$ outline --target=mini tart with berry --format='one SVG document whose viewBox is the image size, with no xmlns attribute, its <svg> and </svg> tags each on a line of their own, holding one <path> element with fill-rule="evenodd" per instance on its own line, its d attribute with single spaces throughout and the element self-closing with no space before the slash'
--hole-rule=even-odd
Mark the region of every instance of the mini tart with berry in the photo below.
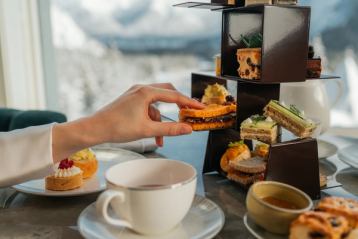
<svg viewBox="0 0 358 239">
<path fill-rule="evenodd" d="M 60 163 L 54 175 L 47 176 L 45 179 L 45 186 L 47 190 L 62 191 L 70 190 L 75 189 L 81 187 L 83 183 L 82 174 L 82 170 L 74 165 L 73 161 L 68 159 L 63 159 Z"/>
<path fill-rule="evenodd" d="M 92 177 L 96 172 L 98 168 L 98 162 L 94 153 L 91 149 L 87 148 L 77 152 L 69 157 L 69 159 L 73 161 L 75 166 L 79 168 L 83 171 L 83 179 L 86 179 Z"/>
</svg>

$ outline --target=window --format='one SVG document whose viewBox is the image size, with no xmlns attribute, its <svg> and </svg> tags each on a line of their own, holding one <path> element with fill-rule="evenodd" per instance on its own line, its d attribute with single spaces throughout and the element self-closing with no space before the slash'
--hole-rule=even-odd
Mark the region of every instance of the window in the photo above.
<svg viewBox="0 0 358 239">
<path fill-rule="evenodd" d="M 0 85 L 3 90 L 0 98 L 2 103 L 9 107 L 28 108 L 43 108 L 60 109 L 71 119 L 90 113 L 119 95 L 135 83 L 171 82 L 181 91 L 189 95 L 190 89 L 190 75 L 192 71 L 214 69 L 213 56 L 220 52 L 221 12 L 171 7 L 180 0 L 109 0 L 105 1 L 95 0 L 54 0 L 12 1 L 0 0 L 1 74 L 3 79 Z M 358 2 L 353 0 L 342 1 L 338 0 L 317 1 L 309 0 L 301 0 L 299 4 L 312 6 L 310 42 L 315 48 L 316 53 L 322 58 L 324 73 L 341 76 L 345 84 L 343 96 L 332 111 L 332 124 L 336 126 L 358 126 L 358 93 L 358 73 L 357 56 L 358 40 L 357 18 Z M 335 92 L 333 84 L 328 83 L 328 94 L 333 100 Z"/>
<path fill-rule="evenodd" d="M 129 88 L 132 84 L 164 82 L 171 82 L 181 91 L 190 94 L 190 81 L 191 71 L 213 68 L 213 56 L 220 51 L 221 14 L 203 10 L 193 10 L 171 7 L 176 1 L 164 0 L 128 1 L 120 0 L 103 1 L 97 0 L 88 1 L 72 0 L 67 1 L 59 0 L 52 0 L 51 10 L 53 31 L 53 38 L 56 54 L 56 62 L 60 95 L 60 105 L 63 111 L 71 118 L 90 113 Z M 171 110 L 165 107 L 161 110 Z"/>
<path fill-rule="evenodd" d="M 315 49 L 316 53 L 322 58 L 323 72 L 327 74 L 339 75 L 344 85 L 344 90 L 342 96 L 334 108 L 331 113 L 331 124 L 335 126 L 358 126 L 358 108 L 357 104 L 358 100 L 357 90 L 358 74 L 357 55 L 358 43 L 358 29 L 356 26 L 358 19 L 356 12 L 358 9 L 358 2 L 353 0 L 344 1 L 334 0 L 321 1 L 305 0 L 301 0 L 299 4 L 312 6 L 311 13 L 310 40 Z M 328 94 L 331 99 L 335 98 L 334 84 L 327 83 Z"/>
</svg>

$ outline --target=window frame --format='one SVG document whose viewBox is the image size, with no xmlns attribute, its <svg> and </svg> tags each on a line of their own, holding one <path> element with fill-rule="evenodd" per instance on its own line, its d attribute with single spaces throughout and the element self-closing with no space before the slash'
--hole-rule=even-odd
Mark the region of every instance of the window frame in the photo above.
<svg viewBox="0 0 358 239">
<path fill-rule="evenodd" d="M 25 1 L 21 0 L 0 0 L 0 47 L 1 59 L 0 61 L 2 72 L 0 79 L 0 96 L 0 104 L 7 107 L 23 109 L 58 109 L 57 100 L 57 83 L 55 71 L 54 52 L 52 44 L 52 40 L 50 12 L 50 2 L 46 0 L 29 0 Z"/>
</svg>

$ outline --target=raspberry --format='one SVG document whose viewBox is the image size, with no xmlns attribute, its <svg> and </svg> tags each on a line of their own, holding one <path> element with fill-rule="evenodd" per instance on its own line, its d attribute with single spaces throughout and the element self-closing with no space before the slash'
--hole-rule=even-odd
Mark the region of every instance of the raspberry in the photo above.
<svg viewBox="0 0 358 239">
<path fill-rule="evenodd" d="M 61 169 L 67 169 L 72 167 L 73 165 L 73 161 L 68 159 L 68 158 L 61 160 L 59 165 L 58 168 Z"/>
</svg>

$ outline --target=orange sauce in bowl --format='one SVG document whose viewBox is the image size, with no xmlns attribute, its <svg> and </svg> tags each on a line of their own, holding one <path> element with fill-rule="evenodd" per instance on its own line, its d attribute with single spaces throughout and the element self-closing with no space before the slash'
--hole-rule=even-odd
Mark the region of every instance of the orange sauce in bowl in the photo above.
<svg viewBox="0 0 358 239">
<path fill-rule="evenodd" d="M 262 198 L 263 202 L 264 200 L 265 202 L 278 207 L 286 209 L 291 209 L 295 210 L 296 209 L 300 209 L 300 207 L 299 207 L 293 203 L 285 200 L 276 198 L 276 197 L 269 196 L 267 197 Z"/>
</svg>

